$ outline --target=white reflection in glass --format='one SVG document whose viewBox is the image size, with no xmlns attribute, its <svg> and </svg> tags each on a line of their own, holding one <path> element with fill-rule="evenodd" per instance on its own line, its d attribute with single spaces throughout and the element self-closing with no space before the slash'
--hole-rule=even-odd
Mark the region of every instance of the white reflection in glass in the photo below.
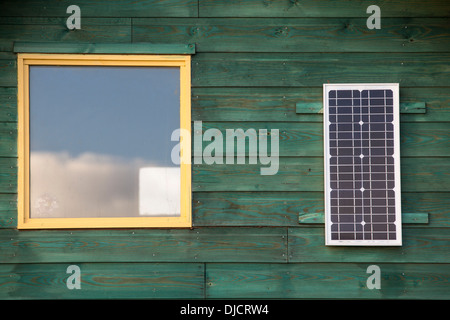
<svg viewBox="0 0 450 320">
<path fill-rule="evenodd" d="M 179 68 L 166 67 L 108 67 L 30 66 L 30 214 L 32 218 L 84 217 L 180 216 L 180 169 L 171 161 L 171 150 L 179 142 L 171 141 L 171 133 L 180 126 Z"/>
</svg>

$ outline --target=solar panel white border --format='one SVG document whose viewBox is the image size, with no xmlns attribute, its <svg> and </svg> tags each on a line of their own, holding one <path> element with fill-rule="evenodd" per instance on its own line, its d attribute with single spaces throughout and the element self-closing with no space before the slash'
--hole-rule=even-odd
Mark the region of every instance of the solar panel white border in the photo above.
<svg viewBox="0 0 450 320">
<path fill-rule="evenodd" d="M 400 169 L 400 137 L 399 133 L 400 129 L 399 122 L 400 111 L 399 94 L 399 83 L 368 83 L 366 84 L 323 84 L 323 112 L 324 118 L 323 122 L 324 128 L 324 160 L 325 214 L 325 223 L 326 245 L 331 246 L 402 246 L 401 202 Z M 329 141 L 329 91 L 333 90 L 393 90 L 393 97 L 394 153 L 394 170 L 395 188 L 393 189 L 395 193 L 395 216 L 396 236 L 396 240 L 331 240 L 331 208 L 330 197 L 331 193 L 330 180 L 330 170 L 329 166 L 330 162 Z"/>
</svg>

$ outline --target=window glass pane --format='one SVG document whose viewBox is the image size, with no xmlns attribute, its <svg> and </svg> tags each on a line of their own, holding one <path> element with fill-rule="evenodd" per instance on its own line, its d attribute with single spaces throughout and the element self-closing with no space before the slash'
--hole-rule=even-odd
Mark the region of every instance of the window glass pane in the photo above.
<svg viewBox="0 0 450 320">
<path fill-rule="evenodd" d="M 180 216 L 180 168 L 171 159 L 172 150 L 180 141 L 171 141 L 172 132 L 180 127 L 180 80 L 179 67 L 110 67 L 88 66 L 30 66 L 30 218 L 88 217 L 178 216 Z"/>
</svg>

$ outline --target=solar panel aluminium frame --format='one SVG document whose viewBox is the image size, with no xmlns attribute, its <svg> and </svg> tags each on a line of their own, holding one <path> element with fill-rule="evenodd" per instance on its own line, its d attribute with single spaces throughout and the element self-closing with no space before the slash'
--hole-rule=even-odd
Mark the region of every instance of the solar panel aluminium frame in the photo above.
<svg viewBox="0 0 450 320">
<path fill-rule="evenodd" d="M 338 84 L 323 84 L 323 103 L 324 157 L 324 182 L 325 226 L 325 244 L 328 246 L 402 246 L 401 201 L 400 151 L 400 122 L 399 83 L 360 83 Z M 329 110 L 329 92 L 332 90 L 360 90 L 361 93 L 364 90 L 392 90 L 393 94 L 393 124 L 394 156 L 394 178 L 395 184 L 393 190 L 395 193 L 395 212 L 396 240 L 353 240 L 331 239 L 331 204 L 330 199 L 331 195 L 330 176 L 330 157 L 331 159 L 329 140 L 330 125 Z"/>
</svg>

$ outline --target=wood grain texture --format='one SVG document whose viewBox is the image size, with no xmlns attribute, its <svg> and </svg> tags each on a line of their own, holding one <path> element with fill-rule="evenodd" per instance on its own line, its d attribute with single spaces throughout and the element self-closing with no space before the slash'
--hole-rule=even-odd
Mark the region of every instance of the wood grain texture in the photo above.
<svg viewBox="0 0 450 320">
<path fill-rule="evenodd" d="M 402 212 L 402 225 L 411 224 L 429 224 L 428 213 L 416 213 Z M 314 213 L 316 214 L 307 214 L 299 213 L 299 224 L 318 224 L 322 225 L 325 220 L 324 214 Z"/>
<path fill-rule="evenodd" d="M 235 137 L 234 149 L 226 142 L 227 130 L 234 132 L 241 130 L 245 132 L 255 132 L 258 136 L 263 129 L 273 133 L 279 129 L 279 153 L 280 157 L 317 156 L 323 156 L 323 123 L 316 123 L 272 122 L 268 123 L 258 122 L 246 122 L 242 123 L 235 121 L 231 122 L 202 122 L 203 133 L 210 129 L 219 130 L 223 138 L 222 149 L 216 149 L 216 155 L 225 157 L 228 151 L 237 154 L 237 141 Z M 401 124 L 400 139 L 401 155 L 405 157 L 450 156 L 450 134 L 448 123 L 405 123 Z M 13 157 L 17 155 L 17 123 L 11 122 L 0 122 L 0 156 L 7 157 Z M 211 141 L 203 141 L 201 145 L 193 142 L 193 151 L 204 152 L 209 145 L 213 146 Z M 248 138 L 246 139 L 244 152 L 246 156 L 258 156 L 259 148 L 254 152 L 250 152 Z M 272 137 L 268 136 L 268 151 L 270 156 L 271 149 L 270 145 Z"/>
<path fill-rule="evenodd" d="M 387 0 L 380 3 L 382 29 L 370 31 L 366 26 L 370 1 L 230 0 L 109 0 L 87 1 L 4 0 L 0 7 L 0 299 L 259 299 L 449 299 L 450 258 L 448 229 L 450 225 L 449 135 L 450 109 L 449 29 L 450 3 L 446 0 L 419 1 Z M 195 43 L 196 51 L 192 63 L 192 120 L 202 120 L 205 128 L 280 129 L 280 168 L 275 176 L 261 176 L 260 165 L 227 165 L 193 165 L 193 229 L 17 230 L 17 70 L 14 43 L 33 41 L 40 51 L 56 50 L 45 45 L 51 42 L 62 52 L 115 52 L 124 45 L 134 53 L 149 53 L 147 45 L 160 44 L 159 51 Z M 401 126 L 403 241 L 402 247 L 326 247 L 323 222 L 322 84 L 337 83 L 398 82 L 400 86 Z M 82 30 L 67 30 L 67 7 L 73 3 L 81 7 Z M 75 263 L 81 268 L 82 290 L 68 290 L 66 267 Z M 381 268 L 381 290 L 369 290 L 367 267 L 374 264 Z"/>
<path fill-rule="evenodd" d="M 258 0 L 235 1 L 221 0 L 200 0 L 199 11 L 199 17 L 363 17 L 367 18 L 370 15 L 366 13 L 367 7 L 374 3 L 367 1 L 362 1 L 356 2 L 351 0 L 337 1 L 327 0 L 309 1 L 291 0 L 293 1 L 277 0 L 266 1 Z M 382 17 L 445 17 L 450 15 L 450 6 L 446 0 L 433 0 L 425 3 L 421 1 L 417 0 L 405 2 L 400 0 L 388 0 L 378 4 L 382 13 Z"/>
<path fill-rule="evenodd" d="M 324 228 L 289 228 L 289 252 L 288 257 L 290 262 L 373 262 L 424 263 L 450 263 L 450 254 L 448 248 L 450 240 L 447 228 L 434 228 L 432 229 L 424 227 L 410 228 L 403 227 L 402 233 L 403 243 L 401 247 L 350 247 L 328 246 L 324 245 L 325 237 L 324 232 Z"/>
<path fill-rule="evenodd" d="M 13 18 L 3 18 L 0 27 L 0 51 L 13 51 L 14 41 L 25 41 L 42 42 L 55 41 L 60 43 L 69 42 L 79 42 L 100 43 L 104 42 L 127 43 L 131 43 L 131 19 L 123 18 L 82 18 L 82 25 L 80 29 L 72 30 L 68 29 L 66 23 L 67 18 Z"/>
<path fill-rule="evenodd" d="M 400 87 L 450 86 L 450 72 L 447 67 L 450 62 L 450 56 L 446 54 L 432 53 L 316 53 L 254 53 L 198 53 L 193 57 L 192 86 L 197 87 L 219 86 L 228 87 L 252 86 L 267 87 L 310 87 L 317 86 L 321 87 L 325 83 L 399 83 Z"/>
<path fill-rule="evenodd" d="M 315 225 L 321 228 L 324 226 L 317 223 L 323 223 L 324 207 L 324 196 L 322 192 L 195 192 L 193 196 L 193 208 L 194 226 L 299 226 L 299 223 Z M 403 192 L 402 200 L 403 223 L 409 227 L 425 225 L 429 228 L 450 227 L 449 193 L 415 193 Z"/>
<path fill-rule="evenodd" d="M 197 0 L 125 0 L 113 1 L 103 0 L 97 1 L 81 0 L 77 0 L 76 4 L 80 7 L 82 17 L 196 17 L 198 12 Z M 75 3 L 69 0 L 54 1 L 38 0 L 27 0 L 19 2 L 13 0 L 1 1 L 0 10 L 0 16 L 17 17 L 65 17 L 66 19 L 71 15 L 66 13 L 67 7 Z"/>
<path fill-rule="evenodd" d="M 17 96 L 16 98 L 17 90 L 15 87 L 9 88 L 0 87 L 0 122 L 17 122 Z"/>
<path fill-rule="evenodd" d="M 323 103 L 318 102 L 312 103 L 307 103 L 297 102 L 296 105 L 296 113 L 304 114 L 319 113 L 323 113 Z M 399 112 L 403 114 L 414 113 L 426 113 L 426 104 L 423 102 L 400 102 L 400 108 Z"/>
<path fill-rule="evenodd" d="M 17 64 L 15 59 L 12 54 L 2 55 L 0 52 L 0 87 L 16 87 L 17 85 L 17 70 L 16 68 Z"/>
<path fill-rule="evenodd" d="M 410 193 L 402 194 L 402 210 L 405 212 L 425 212 L 429 214 L 429 222 L 428 227 L 439 227 L 446 228 L 450 227 L 450 194 L 443 192 L 436 193 Z"/>
<path fill-rule="evenodd" d="M 191 44 L 174 44 L 142 43 L 81 43 L 83 42 L 64 43 L 53 41 L 55 42 L 14 42 L 14 52 L 21 53 L 81 53 L 104 54 L 186 54 L 195 54 L 195 45 Z"/>
<path fill-rule="evenodd" d="M 286 228 L 242 228 L 157 229 L 127 230 L 51 230 L 19 231 L 12 229 L 0 229 L 0 263 L 30 263 L 71 262 L 75 263 L 88 262 L 126 262 L 132 264 L 136 262 L 230 262 L 234 261 L 249 262 L 286 262 L 287 242 Z"/>
<path fill-rule="evenodd" d="M 315 225 L 323 220 L 324 209 L 322 192 L 194 192 L 193 197 L 193 223 L 194 227 L 223 226 L 247 227 L 256 226 L 260 227 L 269 226 L 298 226 L 300 222 Z M 426 223 L 428 228 L 450 227 L 450 197 L 448 193 L 438 193 L 422 192 L 417 193 L 405 192 L 402 195 L 402 211 L 408 213 L 415 213 L 422 216 L 411 216 L 409 220 L 402 221 L 410 227 Z M 0 227 L 5 228 L 17 228 L 17 194 L 0 194 Z M 414 221 L 410 219 L 421 219 Z M 422 220 L 426 217 L 427 221 Z"/>
<path fill-rule="evenodd" d="M 317 108 L 306 110 L 301 114 L 296 113 L 296 103 L 319 105 L 323 105 L 323 91 L 322 87 L 313 88 L 309 87 L 288 87 L 276 88 L 240 87 L 236 88 L 220 87 L 192 88 L 192 114 L 193 120 L 214 121 L 251 121 L 284 122 L 290 121 L 295 122 L 323 122 L 323 115 L 316 113 Z M 415 122 L 450 121 L 450 95 L 447 87 L 413 88 L 400 86 L 400 102 L 405 103 L 426 103 L 426 114 L 401 114 L 401 122 Z"/>
<path fill-rule="evenodd" d="M 228 152 L 232 152 L 237 153 L 237 143 L 234 144 L 234 150 L 226 143 L 227 129 L 236 132 L 240 129 L 246 132 L 254 132 L 259 136 L 261 130 L 266 130 L 270 132 L 274 130 L 279 130 L 279 154 L 281 157 L 288 156 L 323 156 L 323 123 L 310 123 L 304 122 L 300 123 L 290 122 L 240 122 L 234 121 L 232 122 L 202 122 L 203 134 L 210 129 L 219 130 L 223 138 L 223 146 L 221 150 L 216 149 L 216 155 L 224 155 Z M 419 123 L 402 123 L 400 131 L 400 141 L 401 155 L 406 157 L 441 156 L 450 156 L 450 135 L 449 124 L 445 122 L 441 123 Z M 193 139 L 193 150 L 204 151 L 208 146 L 212 144 L 211 141 L 203 141 L 202 145 L 195 144 Z M 247 137 L 245 148 L 245 155 L 250 155 L 257 156 L 259 151 L 253 152 L 249 149 L 249 143 Z M 270 146 L 271 136 L 267 136 L 269 155 L 271 150 Z"/>
<path fill-rule="evenodd" d="M 112 263 L 104 264 L 86 263 L 76 264 L 80 269 L 81 288 L 69 290 L 67 286 L 71 272 L 67 273 L 67 268 L 74 264 L 70 263 L 20 264 L 0 264 L 0 299 L 53 299 L 149 299 L 200 299 L 204 297 L 204 265 L 195 263 L 174 264 L 144 263 L 131 264 L 125 263 Z"/>
<path fill-rule="evenodd" d="M 17 156 L 17 122 L 0 122 L 0 156 L 12 157 Z"/>
<path fill-rule="evenodd" d="M 448 287 L 450 264 L 386 264 L 376 260 L 366 263 L 345 263 L 271 264 L 206 264 L 206 297 L 218 299 L 254 299 L 271 299 L 275 297 L 282 299 L 405 299 L 446 299 L 450 297 Z M 373 263 L 380 267 L 381 288 L 370 290 L 367 286 L 367 281 L 371 273 L 367 273 L 367 268 Z"/>
<path fill-rule="evenodd" d="M 8 194 L 13 193 L 17 193 L 17 158 L 4 158 L 0 157 L 0 193 L 4 193 Z"/>
<path fill-rule="evenodd" d="M 200 164 L 193 164 L 193 183 L 192 187 L 194 192 L 209 191 L 306 191 L 323 191 L 323 159 L 318 157 L 281 157 L 279 161 L 279 171 L 274 175 L 260 175 L 260 168 L 269 165 L 249 164 L 247 159 L 245 164 L 214 165 Z M 401 163 L 401 174 L 402 192 L 450 192 L 449 174 L 450 170 L 448 158 L 440 158 L 424 157 L 422 158 L 402 158 Z"/>
<path fill-rule="evenodd" d="M 294 18 L 266 18 L 262 19 L 254 18 L 174 19 L 139 18 L 133 19 L 133 42 L 196 43 L 199 52 L 447 52 L 450 48 L 449 43 L 449 30 L 450 20 L 443 18 L 422 19 L 418 18 L 389 18 L 383 17 L 383 28 L 371 31 L 367 27 L 367 18 Z"/>
</svg>

